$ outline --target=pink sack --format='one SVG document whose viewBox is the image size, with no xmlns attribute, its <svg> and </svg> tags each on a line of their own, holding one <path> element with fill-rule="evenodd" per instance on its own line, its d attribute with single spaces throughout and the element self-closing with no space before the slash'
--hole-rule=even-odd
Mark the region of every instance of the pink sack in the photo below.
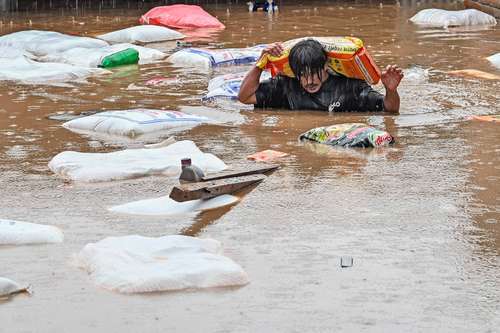
<svg viewBox="0 0 500 333">
<path fill-rule="evenodd" d="M 178 5 L 163 6 L 155 7 L 142 16 L 141 15 L 140 22 L 142 24 L 147 24 L 165 26 L 173 28 L 217 28 L 224 29 L 225 27 L 219 20 L 208 13 L 198 6 L 194 5 L 190 5 L 176 4 Z"/>
</svg>

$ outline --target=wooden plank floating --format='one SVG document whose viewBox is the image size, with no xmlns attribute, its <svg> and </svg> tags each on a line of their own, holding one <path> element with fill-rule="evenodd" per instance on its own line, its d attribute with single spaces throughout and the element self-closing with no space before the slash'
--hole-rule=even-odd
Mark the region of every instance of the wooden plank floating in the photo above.
<svg viewBox="0 0 500 333">
<path fill-rule="evenodd" d="M 463 5 L 467 8 L 470 8 L 479 10 L 483 12 L 491 15 L 497 18 L 500 18 L 500 0 L 491 0 L 487 1 L 487 3 L 483 0 L 479 1 L 465 0 Z"/>
<path fill-rule="evenodd" d="M 280 167 L 277 165 L 269 165 L 265 166 L 257 166 L 243 170 L 235 171 L 228 171 L 222 172 L 212 175 L 202 177 L 202 181 L 209 181 L 228 178 L 233 177 L 238 177 L 256 174 L 265 174 L 276 170 Z"/>
<path fill-rule="evenodd" d="M 174 187 L 170 194 L 170 198 L 176 201 L 181 202 L 200 199 L 209 199 L 220 195 L 233 193 L 251 185 L 257 184 L 263 181 L 267 176 L 259 174 L 252 175 L 248 175 L 239 177 L 233 177 L 200 182 L 183 184 Z"/>
</svg>

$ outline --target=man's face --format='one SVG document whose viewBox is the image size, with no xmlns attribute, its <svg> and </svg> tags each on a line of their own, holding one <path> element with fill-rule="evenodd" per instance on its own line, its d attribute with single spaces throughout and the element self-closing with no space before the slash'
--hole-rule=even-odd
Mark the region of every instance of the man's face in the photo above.
<svg viewBox="0 0 500 333">
<path fill-rule="evenodd" d="M 321 73 L 321 78 L 318 74 L 310 75 L 305 75 L 301 76 L 300 81 L 300 83 L 302 87 L 306 92 L 310 93 L 314 93 L 318 92 L 321 88 L 323 82 L 327 79 L 328 75 L 326 69 L 323 69 Z"/>
</svg>

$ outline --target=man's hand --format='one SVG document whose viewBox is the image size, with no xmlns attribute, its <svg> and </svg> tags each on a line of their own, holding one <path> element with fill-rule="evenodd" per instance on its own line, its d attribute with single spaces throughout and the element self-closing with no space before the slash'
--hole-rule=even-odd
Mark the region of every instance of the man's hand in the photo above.
<svg viewBox="0 0 500 333">
<path fill-rule="evenodd" d="M 395 65 L 388 65 L 382 73 L 381 76 L 381 80 L 386 90 L 386 91 L 390 91 L 392 92 L 396 91 L 398 86 L 399 86 L 400 82 L 404 76 L 402 70 L 402 69 Z"/>
<path fill-rule="evenodd" d="M 277 57 L 281 56 L 284 51 L 284 48 L 282 43 L 281 42 L 278 42 L 270 44 L 262 51 L 261 57 L 262 56 L 265 54 L 268 54 L 272 56 Z"/>
</svg>

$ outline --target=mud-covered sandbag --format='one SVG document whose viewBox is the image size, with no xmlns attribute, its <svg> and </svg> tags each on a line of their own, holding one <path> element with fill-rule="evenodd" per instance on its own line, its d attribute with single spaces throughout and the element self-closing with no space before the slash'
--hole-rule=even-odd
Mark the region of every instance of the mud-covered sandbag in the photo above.
<svg viewBox="0 0 500 333">
<path fill-rule="evenodd" d="M 314 128 L 300 135 L 299 140 L 308 140 L 333 146 L 354 147 L 377 147 L 387 145 L 394 142 L 394 138 L 389 133 L 361 123 L 348 123 L 344 124 L 340 124 L 323 127 Z"/>
<path fill-rule="evenodd" d="M 492 16 L 475 9 L 468 9 L 456 11 L 452 11 L 440 9 L 425 9 L 420 11 L 409 20 L 416 24 L 439 27 L 467 26 L 478 25 L 496 25 L 496 19 Z"/>
<path fill-rule="evenodd" d="M 228 74 L 216 77 L 210 80 L 208 86 L 208 93 L 202 98 L 206 100 L 209 99 L 220 98 L 237 99 L 239 91 L 241 84 L 247 73 L 248 72 L 238 72 L 240 73 Z M 269 72 L 262 72 L 260 79 L 261 82 L 266 80 L 270 78 L 271 76 Z"/>
<path fill-rule="evenodd" d="M 151 175 L 179 176 L 181 171 L 181 158 L 191 158 L 193 164 L 199 167 L 206 173 L 222 171 L 227 167 L 225 163 L 214 155 L 208 153 L 204 153 L 190 140 L 176 142 L 166 147 L 150 149 L 129 149 L 107 153 L 83 153 L 71 151 L 62 152 L 55 156 L 48 164 L 50 170 L 62 178 L 75 181 L 88 182 L 95 182 L 128 179 Z"/>
<path fill-rule="evenodd" d="M 223 256 L 221 243 L 215 240 L 176 235 L 153 238 L 134 235 L 119 237 L 109 237 L 95 243 L 88 243 L 75 257 L 77 265 L 86 271 L 97 286 L 122 293 L 138 293 L 181 290 L 195 288 L 207 288 L 245 285 L 249 282 L 247 275 L 240 266 L 227 257 Z"/>
<path fill-rule="evenodd" d="M 495 54 L 486 58 L 489 61 L 496 67 L 500 69 L 500 53 L 496 53 L 498 54 Z"/>
<path fill-rule="evenodd" d="M 220 66 L 248 64 L 257 61 L 262 53 L 263 46 L 256 46 L 256 47 L 237 49 L 207 49 L 187 48 L 176 52 L 166 59 L 177 66 L 207 69 Z"/>
<path fill-rule="evenodd" d="M 0 245 L 18 245 L 27 244 L 50 243 L 59 243 L 63 241 L 63 233 L 59 228 L 52 226 L 10 220 L 0 219 Z"/>
<path fill-rule="evenodd" d="M 219 20 L 208 13 L 198 6 L 194 5 L 189 5 L 177 4 L 175 5 L 155 7 L 140 17 L 140 23 L 143 24 L 159 25 L 174 28 L 215 28 L 224 29 L 225 27 Z"/>
<path fill-rule="evenodd" d="M 208 199 L 179 202 L 175 201 L 168 196 L 165 196 L 157 198 L 140 200 L 112 207 L 109 210 L 113 212 L 126 214 L 139 215 L 164 216 L 168 216 L 189 214 L 222 207 L 236 203 L 239 199 L 237 197 L 230 195 L 221 195 L 214 198 Z"/>
<path fill-rule="evenodd" d="M 64 123 L 62 127 L 78 132 L 93 132 L 133 137 L 148 133 L 176 128 L 190 128 L 210 120 L 207 117 L 192 115 L 177 111 L 156 110 L 150 109 L 132 109 L 130 110 L 116 110 L 97 113 L 92 115 L 79 118 Z"/>
<path fill-rule="evenodd" d="M 94 68 L 99 67 L 104 67 L 104 62 L 106 58 L 121 51 L 132 49 L 138 52 L 138 64 L 148 64 L 165 58 L 167 55 L 159 50 L 126 43 L 124 44 L 119 44 L 98 48 L 75 48 L 64 52 L 51 54 L 40 58 L 40 61 L 49 62 L 53 62 L 70 64 L 78 66 Z"/>
<path fill-rule="evenodd" d="M 321 43 L 328 56 L 328 64 L 331 70 L 346 77 L 360 79 L 364 80 L 370 84 L 377 84 L 380 79 L 381 72 L 368 52 L 365 47 L 362 40 L 354 37 L 306 37 L 283 42 L 284 50 L 283 54 L 277 57 L 267 54 L 263 55 L 255 65 L 262 69 L 271 71 L 272 75 L 275 76 L 279 74 L 291 77 L 295 76 L 290 66 L 288 59 L 290 51 L 297 43 L 305 39 L 311 38 L 316 40 Z"/>
<path fill-rule="evenodd" d="M 92 75 L 97 75 L 109 73 L 107 70 L 101 69 L 84 67 L 58 63 L 44 63 L 30 59 L 34 57 L 24 51 L 17 50 L 11 51 L 6 51 L 11 49 L 2 47 L 0 50 L 0 81 L 11 81 L 22 84 L 33 84 L 50 85 L 68 82 L 73 82 L 84 79 Z"/>
<path fill-rule="evenodd" d="M 159 42 L 180 39 L 186 37 L 181 33 L 168 28 L 155 25 L 142 25 L 140 26 L 136 26 L 120 30 L 111 32 L 97 36 L 98 38 L 114 44 L 119 43 L 130 43 L 134 44 L 141 43 L 141 44 L 146 43 Z"/>
<path fill-rule="evenodd" d="M 108 46 L 108 43 L 102 40 L 86 37 L 71 36 L 56 32 L 48 31 L 28 30 L 26 31 L 21 31 L 2 36 L 0 38 L 0 47 L 12 47 L 27 51 L 36 56 L 43 56 L 67 51 L 76 48 L 98 48 Z"/>
</svg>

